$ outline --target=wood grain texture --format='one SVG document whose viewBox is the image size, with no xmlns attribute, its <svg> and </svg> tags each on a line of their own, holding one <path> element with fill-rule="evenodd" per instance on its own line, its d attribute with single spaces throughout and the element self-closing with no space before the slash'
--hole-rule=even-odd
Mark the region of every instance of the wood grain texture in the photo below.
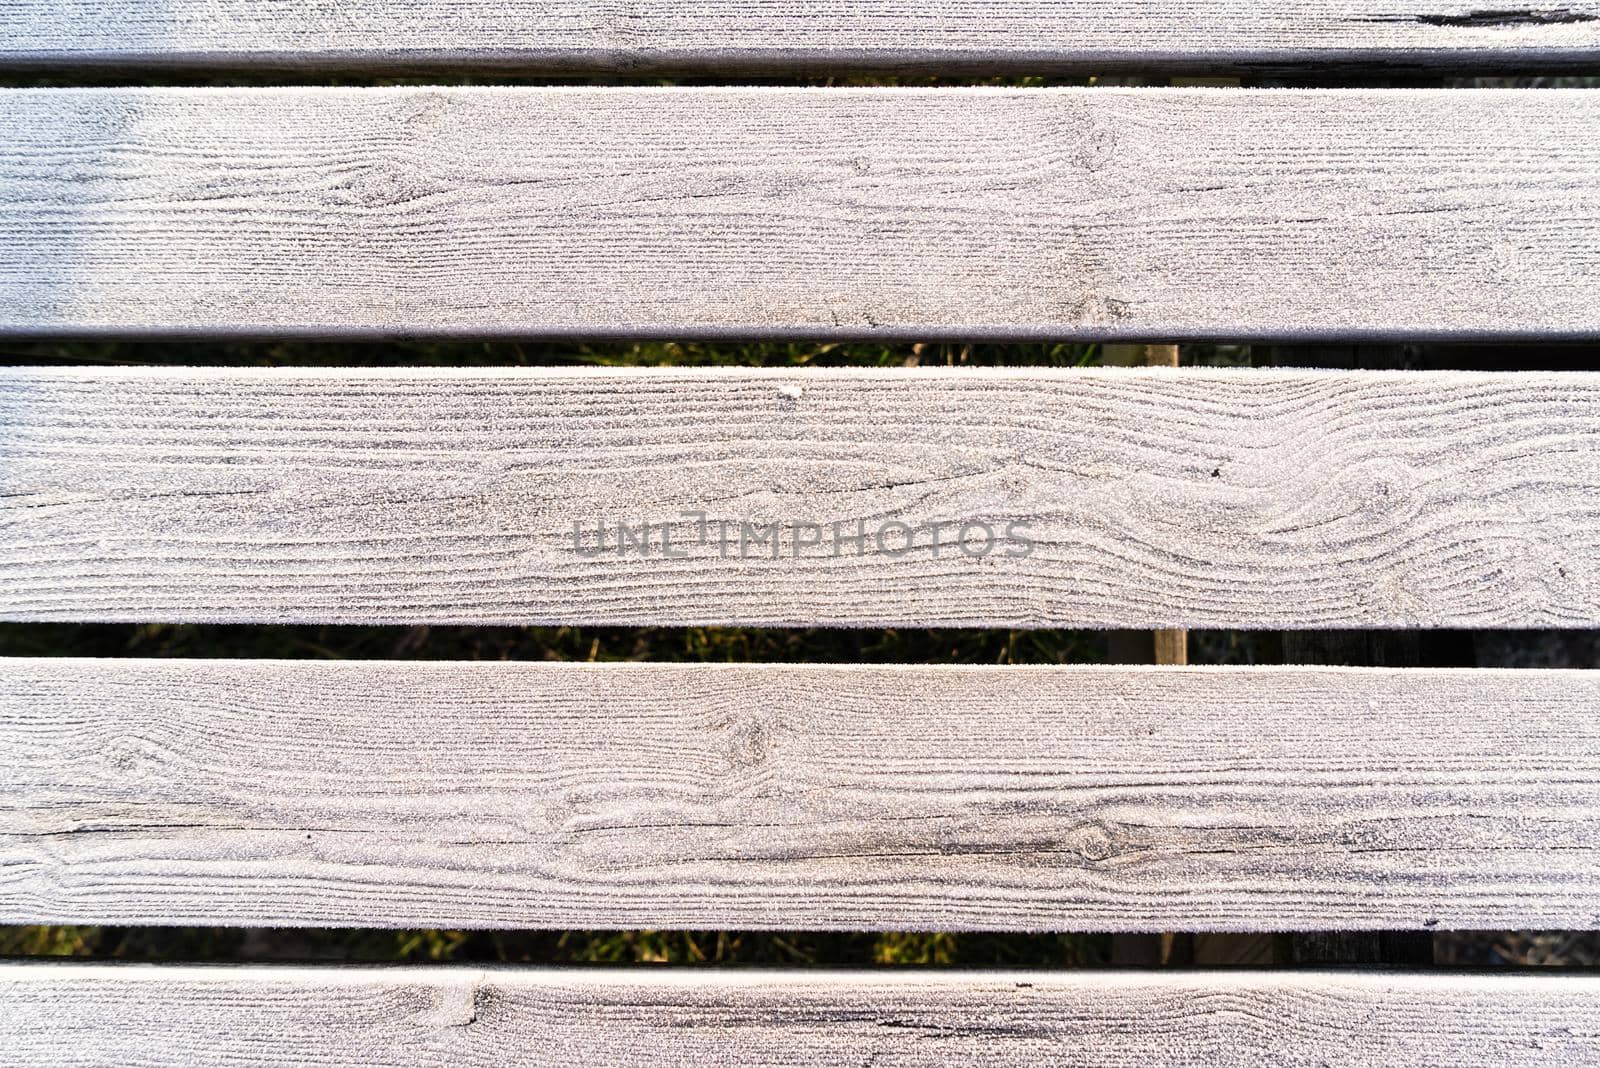
<svg viewBox="0 0 1600 1068">
<path fill-rule="evenodd" d="M 152 369 L 0 370 L 0 619 L 94 621 L 1063 626 L 1153 628 L 1583 627 L 1600 625 L 1600 377 L 1592 374 L 1112 370 L 878 371 L 874 372 Z M 647 549 L 617 533 L 652 523 Z"/>
<path fill-rule="evenodd" d="M 283 0 L 0 0 L 0 62 L 323 67 L 458 64 L 573 70 L 889 68 L 1019 70 L 1158 68 L 1224 69 L 1237 66 L 1309 62 L 1480 67 L 1546 67 L 1592 62 L 1600 55 L 1600 2 L 1575 0 L 1524 8 L 1458 0 L 1278 0 L 936 0 L 911 5 L 884 0 L 632 0 L 342 0 L 338 4 Z"/>
<path fill-rule="evenodd" d="M 0 1038 L 9 1056 L 31 1066 L 272 1064 L 433 1066 L 574 1063 L 624 1066 L 883 1065 L 943 1067 L 953 1064 L 1119 1068 L 1269 1064 L 1295 1068 L 1339 1066 L 1539 1066 L 1600 1064 L 1600 977 L 1570 975 L 1442 975 L 1320 972 L 1142 973 L 965 972 L 796 972 L 645 968 L 606 970 L 431 967 L 369 968 L 34 964 L 0 965 Z"/>
<path fill-rule="evenodd" d="M 459 334 L 1035 338 L 1600 337 L 1600 93 L 1581 90 L 1462 91 L 559 89 L 182 89 L 5 90 L 0 96 L 0 333 Z"/>
<path fill-rule="evenodd" d="M 1474 670 L 877 667 L 0 659 L 0 922 L 535 928 L 1149 930 L 1242 930 L 1595 928 L 1600 922 L 1600 672 Z"/>
</svg>

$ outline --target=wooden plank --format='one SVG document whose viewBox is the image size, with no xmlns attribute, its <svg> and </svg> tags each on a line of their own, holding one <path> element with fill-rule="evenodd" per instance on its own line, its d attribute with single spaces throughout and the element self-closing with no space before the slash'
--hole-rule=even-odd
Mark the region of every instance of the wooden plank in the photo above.
<svg viewBox="0 0 1600 1068">
<path fill-rule="evenodd" d="M 1292 1066 L 1382 1064 L 1387 1066 L 1591 1064 L 1600 1058 L 1600 978 L 1581 975 L 1491 975 L 1244 971 L 1215 973 L 858 971 L 842 972 L 636 968 L 606 970 L 434 967 L 357 968 L 29 963 L 0 965 L 0 1039 L 19 1062 L 34 1065 L 132 1064 L 483 1065 L 560 1062 L 615 1065 L 888 1064 L 926 1067 L 978 1063 L 1029 1068 L 1041 1064 L 1103 1068 L 1263 1063 Z"/>
<path fill-rule="evenodd" d="M 862 372 L 491 370 L 9 369 L 0 374 L 0 619 L 97 621 L 1067 626 L 1153 628 L 1583 627 L 1600 625 L 1600 375 L 1237 371 L 894 370 Z"/>
<path fill-rule="evenodd" d="M 1288 0 L 1270 5 L 1251 0 L 953 0 L 907 5 L 885 0 L 778 0 L 754 5 L 733 0 L 637 0 L 625 5 L 596 0 L 345 0 L 336 5 L 273 0 L 169 0 L 160 4 L 75 0 L 5 0 L 0 62 L 12 64 L 153 64 L 174 66 L 383 67 L 431 65 L 509 66 L 550 70 L 800 70 L 855 68 L 994 70 L 1216 69 L 1302 63 L 1439 67 L 1558 67 L 1593 63 L 1600 54 L 1600 2 L 1575 0 L 1534 8 L 1476 6 L 1466 0 L 1428 0 L 1410 5 L 1380 0 Z"/>
<path fill-rule="evenodd" d="M 1477 91 L 554 89 L 198 89 L 6 90 L 0 114 L 0 333 L 464 334 L 1033 338 L 1600 338 L 1600 94 L 1582 90 Z"/>
<path fill-rule="evenodd" d="M 1600 884 L 1600 672 L 1476 670 L 852 667 L 735 665 L 54 660 L 0 662 L 0 922 L 575 928 L 1029 930 L 1276 930 L 1594 928 Z"/>
</svg>

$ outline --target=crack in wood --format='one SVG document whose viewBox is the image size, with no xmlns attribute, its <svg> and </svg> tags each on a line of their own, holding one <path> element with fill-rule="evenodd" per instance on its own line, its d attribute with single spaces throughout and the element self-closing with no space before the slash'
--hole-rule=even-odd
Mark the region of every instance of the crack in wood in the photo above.
<svg viewBox="0 0 1600 1068">
<path fill-rule="evenodd" d="M 1458 15 L 1424 14 L 1415 16 L 1415 21 L 1424 25 L 1444 27 L 1489 28 L 1579 24 L 1600 21 L 1600 16 L 1565 8 L 1548 9 L 1482 10 Z"/>
</svg>

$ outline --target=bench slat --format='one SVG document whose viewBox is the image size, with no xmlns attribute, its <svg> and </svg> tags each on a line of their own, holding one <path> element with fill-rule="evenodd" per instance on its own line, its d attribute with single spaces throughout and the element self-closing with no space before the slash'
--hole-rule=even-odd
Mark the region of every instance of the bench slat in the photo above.
<svg viewBox="0 0 1600 1068">
<path fill-rule="evenodd" d="M 0 619 L 98 621 L 1219 627 L 1223 628 L 1600 626 L 1600 375 L 1239 371 L 759 371 L 6 369 L 0 385 Z"/>
<path fill-rule="evenodd" d="M 579 928 L 797 929 L 1240 930 L 1592 928 L 1600 887 L 1600 673 L 1484 670 L 846 667 L 766 665 L 525 664 L 24 659 L 0 663 L 0 922 Z"/>
<path fill-rule="evenodd" d="M 1245 971 L 1221 974 L 1097 972 L 807 972 L 638 969 L 612 970 L 473 969 L 454 966 L 378 968 L 35 964 L 0 965 L 0 1042 L 30 1065 L 135 1064 L 293 1063 L 311 1065 L 493 1065 L 557 1061 L 614 1065 L 885 1064 L 943 1067 L 953 1063 L 1163 1068 L 1231 1063 L 1509 1066 L 1588 1063 L 1600 1056 L 1600 977 L 1575 975 L 1476 975 Z"/>
<path fill-rule="evenodd" d="M 158 5 L 76 0 L 6 0 L 0 36 L 0 62 L 14 64 L 155 64 L 185 66 L 390 67 L 440 63 L 570 70 L 899 68 L 1039 71 L 1069 69 L 1217 68 L 1304 63 L 1548 67 L 1593 62 L 1600 53 L 1600 2 L 1574 0 L 1529 11 L 1440 0 L 1408 7 L 1372 0 L 1164 0 L 958 0 L 914 5 L 883 0 L 773 0 L 758 5 L 730 0 L 636 0 L 625 5 L 599 0 L 348 0 L 335 5 L 268 0 L 172 0 Z"/>
<path fill-rule="evenodd" d="M 0 110 L 0 333 L 464 334 L 1057 338 L 1600 337 L 1600 92 L 1554 90 L 1452 91 L 557 89 L 188 89 L 6 90 Z"/>
</svg>

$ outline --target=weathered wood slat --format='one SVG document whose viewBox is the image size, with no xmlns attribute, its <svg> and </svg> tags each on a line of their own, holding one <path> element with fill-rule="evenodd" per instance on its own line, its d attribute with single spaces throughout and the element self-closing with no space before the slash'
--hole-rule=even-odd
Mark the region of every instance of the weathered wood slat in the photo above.
<svg viewBox="0 0 1600 1068">
<path fill-rule="evenodd" d="M 1591 1064 L 1600 1058 L 1600 979 L 1592 976 L 1302 972 L 1162 973 L 1112 972 L 804 972 L 629 969 L 226 967 L 32 963 L 0 965 L 0 1041 L 19 1062 L 35 1066 L 101 1064 L 486 1065 L 551 1062 L 649 1066 L 879 1064 L 934 1066 L 974 1063 L 1031 1068 L 1039 1064 L 1134 1068 L 1270 1063 L 1283 1066 L 1468 1064 L 1482 1066 Z"/>
<path fill-rule="evenodd" d="M 1239 371 L 429 371 L 11 369 L 0 371 L 0 617 L 12 620 L 1173 627 L 1579 627 L 1600 625 L 1600 375 Z M 618 533 L 651 523 L 648 549 Z"/>
<path fill-rule="evenodd" d="M 1468 91 L 553 89 L 179 89 L 11 90 L 0 96 L 0 333 L 206 333 L 1095 337 L 1599 337 L 1600 325 L 1600 92 L 1547 90 Z"/>
<path fill-rule="evenodd" d="M 952 0 L 907 4 L 883 0 L 777 0 L 756 4 L 727 0 L 638 0 L 626 4 L 595 0 L 345 0 L 336 5 L 276 0 L 169 0 L 160 4 L 83 0 L 0 0 L 0 62 L 326 67 L 437 64 L 621 70 L 644 68 L 753 69 L 880 68 L 1038 70 L 1128 68 L 1216 68 L 1305 62 L 1370 64 L 1547 67 L 1594 61 L 1600 54 L 1600 2 L 1577 0 L 1524 9 L 1442 0 L 1407 5 L 1379 0 L 1164 0 Z"/>
<path fill-rule="evenodd" d="M 1600 672 L 1340 669 L 1003 668 L 275 662 L 31 659 L 0 662 L 0 922 L 489 927 L 1118 930 L 1586 928 L 1600 924 Z"/>
</svg>

